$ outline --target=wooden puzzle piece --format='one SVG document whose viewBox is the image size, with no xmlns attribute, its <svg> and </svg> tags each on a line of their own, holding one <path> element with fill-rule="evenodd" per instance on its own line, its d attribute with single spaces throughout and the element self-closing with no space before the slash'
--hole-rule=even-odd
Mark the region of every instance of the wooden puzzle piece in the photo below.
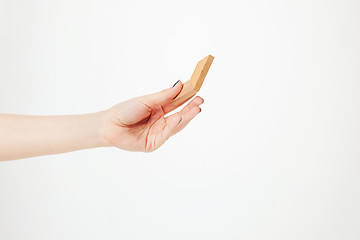
<svg viewBox="0 0 360 240">
<path fill-rule="evenodd" d="M 200 89 L 206 76 L 211 65 L 213 61 L 214 57 L 210 55 L 208 55 L 208 56 L 198 62 L 194 71 L 190 79 L 183 84 L 183 87 L 180 93 L 173 99 L 172 104 L 175 105 L 179 105 L 183 103 L 195 95 Z"/>
</svg>

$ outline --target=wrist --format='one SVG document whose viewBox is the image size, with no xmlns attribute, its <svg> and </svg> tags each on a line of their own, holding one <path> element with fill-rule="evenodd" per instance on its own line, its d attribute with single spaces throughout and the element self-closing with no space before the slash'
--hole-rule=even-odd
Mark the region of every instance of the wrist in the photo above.
<svg viewBox="0 0 360 240">
<path fill-rule="evenodd" d="M 111 146 L 111 145 L 107 139 L 106 135 L 106 131 L 107 123 L 106 125 L 107 120 L 108 110 L 103 110 L 105 111 L 102 111 L 94 113 L 94 115 L 96 119 L 95 131 L 97 132 L 95 134 L 96 138 L 96 147 L 106 147 Z"/>
</svg>

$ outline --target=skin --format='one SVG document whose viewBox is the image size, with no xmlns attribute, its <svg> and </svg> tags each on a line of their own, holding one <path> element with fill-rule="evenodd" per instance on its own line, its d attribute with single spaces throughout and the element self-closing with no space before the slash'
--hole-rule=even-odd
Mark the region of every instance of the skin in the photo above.
<svg viewBox="0 0 360 240">
<path fill-rule="evenodd" d="M 171 104 L 172 100 L 178 95 L 182 88 L 183 84 L 179 82 L 173 87 L 160 92 L 131 99 L 116 105 L 106 110 L 94 113 L 78 115 L 52 116 L 31 116 L 7 114 L 0 114 L 0 160 L 10 160 L 51 154 L 55 154 L 90 148 L 114 146 L 118 148 L 130 151 L 151 152 L 157 149 L 161 146 L 172 136 L 185 128 L 190 121 L 201 111 L 200 106 L 204 101 L 201 97 L 197 96 L 184 107 L 181 111 L 165 117 L 165 115 L 182 105 L 182 103 L 176 106 Z"/>
</svg>

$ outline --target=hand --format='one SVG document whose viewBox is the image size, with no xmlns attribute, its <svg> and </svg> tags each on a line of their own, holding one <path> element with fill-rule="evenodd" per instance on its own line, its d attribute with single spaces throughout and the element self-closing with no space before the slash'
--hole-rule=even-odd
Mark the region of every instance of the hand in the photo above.
<svg viewBox="0 0 360 240">
<path fill-rule="evenodd" d="M 104 138 L 106 145 L 115 146 L 124 150 L 150 152 L 159 148 L 170 137 L 183 129 L 201 110 L 200 106 L 204 101 L 201 97 L 197 96 L 179 112 L 166 117 L 164 116 L 184 103 L 175 106 L 171 104 L 172 100 L 178 95 L 182 88 L 183 84 L 179 81 L 175 86 L 157 93 L 140 97 L 134 98 L 116 105 L 105 112 L 104 124 L 102 129 Z"/>
<path fill-rule="evenodd" d="M 45 116 L 18 115 L 12 114 L 0 114 L 0 160 L 10 160 L 52 154 L 63 153 L 82 149 L 86 149 L 107 146 L 115 146 L 126 150 L 150 152 L 158 148 L 171 136 L 182 130 L 201 110 L 199 106 L 203 103 L 203 99 L 197 96 L 179 112 L 166 117 L 164 116 L 184 103 L 182 102 L 175 106 L 171 102 L 179 93 L 183 86 L 180 81 L 175 86 L 157 93 L 132 99 L 116 105 L 109 109 L 104 111 L 94 113 L 75 115 Z"/>
</svg>

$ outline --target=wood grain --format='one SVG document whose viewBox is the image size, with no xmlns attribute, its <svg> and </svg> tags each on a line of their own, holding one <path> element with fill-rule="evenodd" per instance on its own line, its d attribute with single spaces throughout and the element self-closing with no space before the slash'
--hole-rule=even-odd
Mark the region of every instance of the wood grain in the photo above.
<svg viewBox="0 0 360 240">
<path fill-rule="evenodd" d="M 183 87 L 180 93 L 173 99 L 172 104 L 175 105 L 180 105 L 188 100 L 196 94 L 200 89 L 208 72 L 211 65 L 213 61 L 214 57 L 210 55 L 209 55 L 198 62 L 192 75 L 190 79 L 183 84 Z"/>
</svg>

